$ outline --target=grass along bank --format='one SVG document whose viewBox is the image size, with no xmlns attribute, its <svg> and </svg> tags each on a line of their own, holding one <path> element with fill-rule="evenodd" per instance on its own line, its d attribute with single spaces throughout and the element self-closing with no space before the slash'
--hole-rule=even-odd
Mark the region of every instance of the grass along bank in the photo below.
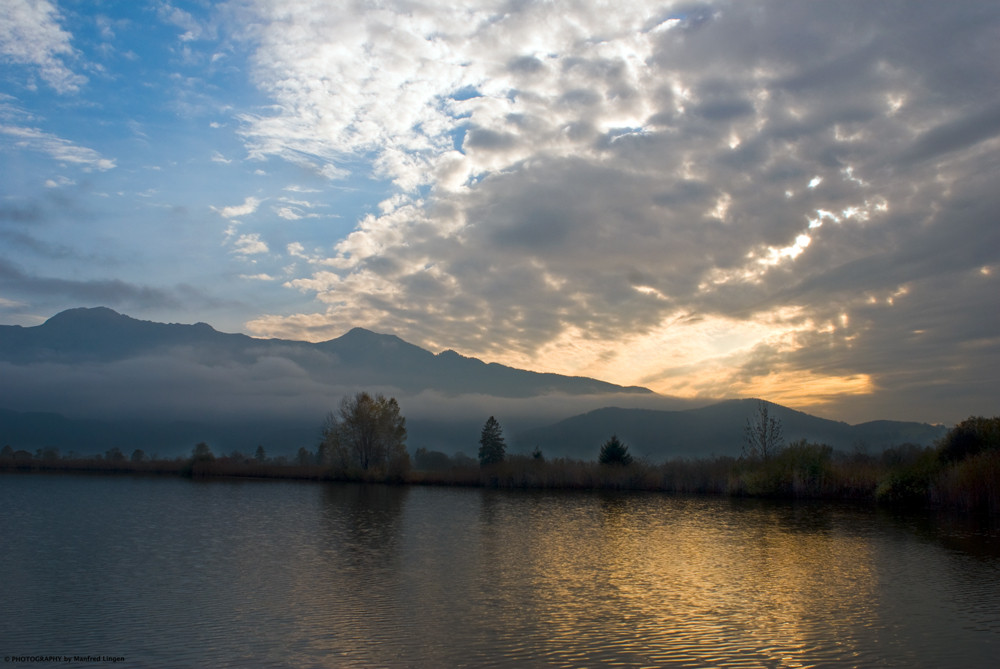
<svg viewBox="0 0 1000 669">
<path fill-rule="evenodd" d="M 95 458 L 61 457 L 56 449 L 37 450 L 35 454 L 6 447 L 0 453 L 0 472 L 79 472 L 185 476 L 202 478 L 223 477 L 270 478 L 322 481 L 351 481 L 470 486 L 513 489 L 636 490 L 676 493 L 805 499 L 855 500 L 1000 513 L 1000 418 L 972 417 L 956 426 L 934 447 L 900 445 L 873 456 L 864 452 L 842 453 L 822 444 L 799 441 L 775 450 L 769 457 L 679 459 L 655 464 L 640 458 L 612 464 L 563 458 L 545 459 L 539 451 L 532 456 L 510 455 L 486 467 L 470 457 L 418 449 L 412 462 L 409 457 L 392 468 L 362 470 L 316 463 L 316 455 L 302 448 L 295 460 L 268 458 L 261 447 L 253 458 L 239 453 L 216 457 L 204 442 L 196 446 L 189 458 L 154 459 L 137 450 L 129 458 L 115 449 Z"/>
</svg>

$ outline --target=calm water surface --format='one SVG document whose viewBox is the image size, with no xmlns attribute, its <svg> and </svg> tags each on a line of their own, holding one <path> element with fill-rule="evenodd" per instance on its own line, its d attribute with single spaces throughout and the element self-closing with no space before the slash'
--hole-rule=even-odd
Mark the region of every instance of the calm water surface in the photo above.
<svg viewBox="0 0 1000 669">
<path fill-rule="evenodd" d="M 1000 667 L 1000 530 L 994 522 L 930 515 L 900 515 L 865 507 L 768 503 L 642 494 L 512 492 L 466 489 L 55 475 L 0 475 L 0 651 L 5 656 L 65 655 L 124 656 L 124 667 L 320 667 L 585 666 L 798 667 L 805 666 Z M 14 663 L 6 666 L 50 666 L 55 663 Z M 111 666 L 69 662 L 62 666 Z"/>
</svg>

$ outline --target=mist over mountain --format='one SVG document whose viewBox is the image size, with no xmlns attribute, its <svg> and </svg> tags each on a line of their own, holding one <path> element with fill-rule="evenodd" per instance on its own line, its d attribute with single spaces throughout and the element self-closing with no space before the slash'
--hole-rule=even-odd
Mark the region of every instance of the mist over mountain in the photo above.
<svg viewBox="0 0 1000 669">
<path fill-rule="evenodd" d="M 20 448 L 59 447 L 63 452 L 100 453 L 113 446 L 169 455 L 188 453 L 196 441 L 207 441 L 217 452 L 252 451 L 260 444 L 274 455 L 316 446 L 325 414 L 336 408 L 342 397 L 364 390 L 396 396 L 408 423 L 408 447 L 475 454 L 481 426 L 490 414 L 500 419 L 512 452 L 528 452 L 538 445 L 547 455 L 594 458 L 601 442 L 615 432 L 637 453 L 654 458 L 738 453 L 744 423 L 756 407 L 750 401 L 733 401 L 702 407 L 687 401 L 660 396 L 644 388 L 620 386 L 590 378 L 532 372 L 465 357 L 451 350 L 435 354 L 392 336 L 355 328 L 338 338 L 318 343 L 253 337 L 219 332 L 206 324 L 165 324 L 133 319 L 106 308 L 81 308 L 60 312 L 38 327 L 0 326 L 0 442 Z M 775 406 L 788 439 L 806 438 L 846 449 L 860 445 L 876 450 L 902 442 L 930 443 L 943 429 L 916 423 L 878 422 L 855 427 Z"/>
<path fill-rule="evenodd" d="M 364 390 L 392 395 L 399 399 L 408 423 L 411 447 L 474 451 L 481 423 L 490 415 L 502 416 L 510 430 L 526 429 L 608 404 L 660 405 L 672 403 L 644 388 L 620 386 L 593 379 L 525 371 L 462 356 L 452 350 L 434 354 L 395 337 L 355 327 L 337 339 L 316 343 L 221 333 L 206 324 L 166 324 L 138 320 L 101 307 L 66 310 L 35 327 L 0 326 L 0 407 L 9 411 L 0 418 L 0 429 L 36 447 L 56 441 L 83 448 L 92 441 L 99 452 L 107 444 L 130 444 L 145 438 L 165 451 L 190 449 L 191 439 L 215 441 L 219 449 L 254 448 L 259 443 L 280 450 L 315 447 L 324 417 L 345 396 Z"/>
</svg>

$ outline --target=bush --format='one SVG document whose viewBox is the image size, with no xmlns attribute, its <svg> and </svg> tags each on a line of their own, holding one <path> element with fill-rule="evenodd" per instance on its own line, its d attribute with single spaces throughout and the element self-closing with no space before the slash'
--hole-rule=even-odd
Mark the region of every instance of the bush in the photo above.
<svg viewBox="0 0 1000 669">
<path fill-rule="evenodd" d="M 913 504 L 928 502 L 932 480 L 941 469 L 935 449 L 926 448 L 919 451 L 909 450 L 907 459 L 887 472 L 876 487 L 875 496 L 878 501 Z"/>
<path fill-rule="evenodd" d="M 940 457 L 943 462 L 957 462 L 984 451 L 995 450 L 1000 450 L 1000 416 L 987 419 L 988 418 L 972 416 L 958 424 L 948 432 L 939 444 Z"/>
<path fill-rule="evenodd" d="M 451 458 L 445 453 L 438 451 L 431 451 L 421 447 L 416 450 L 414 457 L 414 465 L 416 469 L 427 471 L 442 471 L 450 469 L 454 464 Z"/>
<path fill-rule="evenodd" d="M 831 462 L 833 450 L 829 445 L 811 443 L 801 440 L 785 447 L 768 460 L 756 459 L 742 459 L 734 467 L 728 488 L 731 494 L 758 496 L 818 497 L 832 494 Z"/>
<path fill-rule="evenodd" d="M 826 492 L 826 485 L 830 472 L 830 467 L 833 450 L 831 446 L 823 444 L 807 443 L 804 439 L 788 446 L 779 454 L 778 459 L 780 465 L 790 480 L 791 493 L 795 496 L 818 496 Z"/>
</svg>

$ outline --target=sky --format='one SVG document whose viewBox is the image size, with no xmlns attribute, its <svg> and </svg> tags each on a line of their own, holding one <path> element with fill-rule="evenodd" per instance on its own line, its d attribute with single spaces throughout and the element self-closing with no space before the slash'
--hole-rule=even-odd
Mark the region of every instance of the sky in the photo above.
<svg viewBox="0 0 1000 669">
<path fill-rule="evenodd" d="M 0 16 L 0 324 L 36 325 L 65 308 L 104 305 L 143 320 L 210 324 L 221 331 L 315 341 L 336 337 L 356 326 L 393 334 L 435 352 L 445 349 L 526 369 L 589 376 L 692 400 L 758 396 L 822 416 L 854 422 L 883 418 L 953 423 L 973 414 L 1000 414 L 1000 4 L 989 1 L 827 2 L 447 2 L 279 0 L 104 2 L 92 0 L 1 0 Z"/>
</svg>

